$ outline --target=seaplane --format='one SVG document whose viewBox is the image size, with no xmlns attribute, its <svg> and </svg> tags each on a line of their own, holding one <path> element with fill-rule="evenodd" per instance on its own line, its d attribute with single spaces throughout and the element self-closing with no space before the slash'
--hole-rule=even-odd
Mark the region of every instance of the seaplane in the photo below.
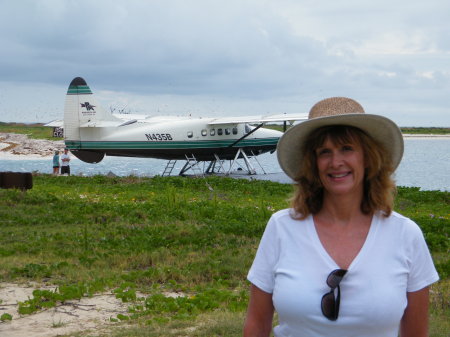
<svg viewBox="0 0 450 337">
<path fill-rule="evenodd" d="M 115 114 L 101 107 L 84 78 L 76 77 L 71 82 L 68 88 L 65 101 L 63 127 L 65 146 L 80 160 L 91 164 L 99 163 L 106 156 L 155 158 L 168 160 L 162 175 L 171 175 L 177 160 L 186 161 L 179 174 L 185 176 L 190 169 L 195 175 L 221 173 L 230 174 L 237 163 L 245 162 L 237 169 L 255 175 L 256 171 L 250 160 L 264 153 L 275 151 L 277 143 L 283 132 L 262 127 L 268 123 L 291 123 L 307 119 L 307 114 L 282 114 L 262 116 L 216 117 L 202 118 L 194 117 L 137 115 L 129 114 Z M 56 127 L 58 123 L 53 122 L 46 125 Z M 230 165 L 224 165 L 227 160 Z"/>
</svg>

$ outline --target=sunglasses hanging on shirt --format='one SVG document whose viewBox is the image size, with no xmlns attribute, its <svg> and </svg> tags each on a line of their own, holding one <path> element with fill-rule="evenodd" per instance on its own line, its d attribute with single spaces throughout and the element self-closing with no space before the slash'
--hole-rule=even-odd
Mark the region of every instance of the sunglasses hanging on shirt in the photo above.
<svg viewBox="0 0 450 337">
<path fill-rule="evenodd" d="M 328 276 L 326 282 L 331 289 L 328 293 L 324 294 L 321 301 L 321 307 L 323 315 L 330 320 L 334 321 L 337 320 L 339 314 L 340 300 L 340 287 L 339 285 L 347 271 L 343 269 L 336 269 L 331 272 Z M 335 290 L 337 287 L 337 296 L 335 296 Z"/>
</svg>

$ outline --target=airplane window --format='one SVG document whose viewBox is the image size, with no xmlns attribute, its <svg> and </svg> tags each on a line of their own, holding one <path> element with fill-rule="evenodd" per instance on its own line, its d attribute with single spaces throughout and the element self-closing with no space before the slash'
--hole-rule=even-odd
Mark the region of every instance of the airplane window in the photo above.
<svg viewBox="0 0 450 337">
<path fill-rule="evenodd" d="M 211 136 L 215 136 L 215 129 L 214 128 L 210 130 L 210 134 Z"/>
<path fill-rule="evenodd" d="M 248 124 L 245 124 L 245 132 L 246 134 L 252 131 L 253 128 Z"/>
<path fill-rule="evenodd" d="M 188 131 L 187 136 L 189 137 L 187 138 L 192 138 L 193 136 L 193 132 L 192 131 Z"/>
<path fill-rule="evenodd" d="M 238 128 L 237 127 L 233 127 L 232 129 L 232 133 L 235 135 L 238 134 Z"/>
<path fill-rule="evenodd" d="M 230 128 L 226 128 L 225 130 L 225 134 L 228 135 L 232 134 L 231 133 Z"/>
<path fill-rule="evenodd" d="M 202 129 L 201 132 L 202 136 L 207 136 L 207 130 L 206 129 Z"/>
<path fill-rule="evenodd" d="M 218 135 L 222 135 L 223 133 L 223 129 L 219 128 L 218 131 Z"/>
</svg>

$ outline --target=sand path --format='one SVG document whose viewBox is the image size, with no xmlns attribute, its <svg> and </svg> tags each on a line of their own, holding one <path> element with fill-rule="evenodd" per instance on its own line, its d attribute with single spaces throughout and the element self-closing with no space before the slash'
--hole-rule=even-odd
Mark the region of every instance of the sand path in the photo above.
<svg viewBox="0 0 450 337">
<path fill-rule="evenodd" d="M 0 316 L 6 313 L 12 315 L 12 320 L 8 321 L 0 322 L 0 336 L 5 337 L 48 337 L 59 336 L 80 331 L 98 331 L 106 328 L 114 323 L 110 321 L 110 318 L 117 318 L 117 314 L 127 314 L 127 303 L 123 303 L 120 299 L 116 299 L 114 295 L 110 293 L 99 294 L 91 298 L 83 298 L 80 300 L 73 300 L 53 308 L 42 311 L 34 314 L 21 316 L 18 312 L 18 302 L 27 300 L 32 297 L 32 291 L 36 288 L 54 290 L 56 287 L 38 287 L 35 285 L 21 285 L 9 283 L 0 283 Z"/>
</svg>

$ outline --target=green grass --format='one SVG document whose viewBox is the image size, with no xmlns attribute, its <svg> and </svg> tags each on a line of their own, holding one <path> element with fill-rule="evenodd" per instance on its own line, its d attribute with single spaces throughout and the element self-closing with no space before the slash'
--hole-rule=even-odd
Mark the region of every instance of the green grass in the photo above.
<svg viewBox="0 0 450 337">
<path fill-rule="evenodd" d="M 37 174 L 34 178 L 34 188 L 24 193 L 14 190 L 0 190 L 0 282 L 42 281 L 60 286 L 56 292 L 38 291 L 19 308 L 23 314 L 32 313 L 68 300 L 92 295 L 111 288 L 118 298 L 129 304 L 129 314 L 115 318 L 117 325 L 113 332 L 105 332 L 105 336 L 234 336 L 240 335 L 248 299 L 247 272 L 268 219 L 274 211 L 287 207 L 292 186 L 266 181 L 252 181 L 215 177 L 196 179 L 177 177 L 154 178 L 132 177 L 57 177 Z M 448 330 L 449 302 L 449 192 L 421 191 L 417 188 L 400 188 L 395 209 L 416 221 L 421 226 L 443 281 L 432 286 L 431 317 L 432 336 L 444 336 Z M 167 291 L 185 295 L 176 299 L 163 296 Z M 87 332 L 76 335 L 88 336 Z M 91 336 L 102 336 L 100 332 Z"/>
<path fill-rule="evenodd" d="M 402 132 L 402 133 L 409 134 L 450 134 L 450 128 L 440 127 L 402 127 L 400 128 Z"/>
<path fill-rule="evenodd" d="M 58 140 L 63 138 L 57 138 L 53 137 L 53 128 L 44 126 L 40 123 L 27 124 L 21 123 L 8 123 L 0 122 L 0 133 L 16 133 L 29 135 L 28 136 L 33 139 L 39 139 Z"/>
<path fill-rule="evenodd" d="M 405 134 L 429 134 L 442 135 L 446 135 L 450 134 L 450 128 L 446 127 L 400 127 L 401 132 Z M 269 124 L 264 126 L 267 128 L 274 129 L 274 130 L 283 131 L 283 126 L 278 124 Z"/>
<path fill-rule="evenodd" d="M 63 138 L 55 138 L 52 136 L 53 128 L 49 127 L 44 127 L 42 123 L 27 124 L 23 123 L 8 123 L 0 122 L 0 132 L 9 133 L 14 133 L 27 134 L 30 138 L 39 139 L 57 140 Z M 400 127 L 402 133 L 413 134 L 450 134 L 450 128 L 442 127 Z M 267 128 L 282 131 L 284 127 L 281 125 L 270 124 L 264 126 Z"/>
</svg>

